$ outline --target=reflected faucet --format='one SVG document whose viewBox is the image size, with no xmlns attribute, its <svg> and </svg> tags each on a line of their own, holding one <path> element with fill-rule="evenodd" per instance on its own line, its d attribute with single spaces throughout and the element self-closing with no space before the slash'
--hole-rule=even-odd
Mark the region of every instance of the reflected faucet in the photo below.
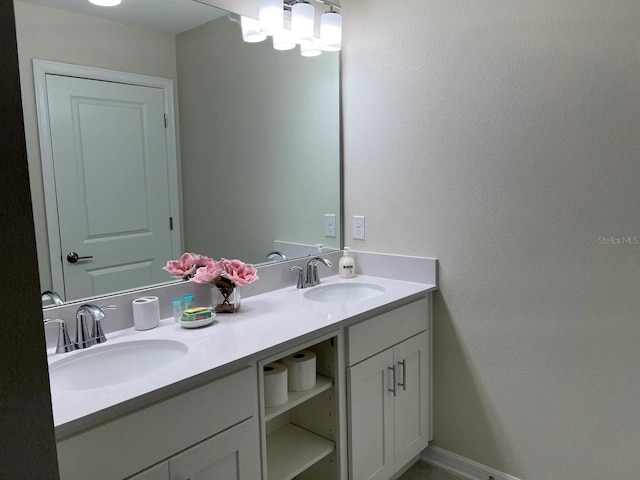
<svg viewBox="0 0 640 480">
<path fill-rule="evenodd" d="M 114 310 L 118 308 L 112 305 L 103 307 L 100 307 L 94 304 L 87 303 L 80 306 L 76 313 L 76 335 L 75 342 L 76 348 L 81 349 L 87 348 L 93 345 L 106 342 L 107 340 L 101 325 L 101 320 L 105 318 L 104 310 Z"/>
<path fill-rule="evenodd" d="M 43 304 L 48 301 L 51 301 L 55 306 L 63 305 L 63 301 L 59 294 L 57 292 L 50 290 L 45 290 L 41 295 L 41 299 Z"/>
<path fill-rule="evenodd" d="M 269 253 L 266 258 L 270 260 L 275 260 L 275 256 L 276 258 L 278 256 L 282 258 L 282 261 L 286 261 L 287 259 L 286 255 L 279 251 L 273 251 Z"/>
</svg>

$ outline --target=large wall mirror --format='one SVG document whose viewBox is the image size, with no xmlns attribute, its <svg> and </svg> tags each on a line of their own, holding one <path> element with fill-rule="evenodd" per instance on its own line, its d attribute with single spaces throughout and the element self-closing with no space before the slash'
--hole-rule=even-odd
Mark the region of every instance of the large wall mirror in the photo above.
<svg viewBox="0 0 640 480">
<path fill-rule="evenodd" d="M 323 53 L 320 57 L 304 58 L 297 50 L 275 51 L 269 40 L 258 44 L 243 43 L 237 15 L 191 0 L 135 0 L 110 9 L 93 6 L 85 0 L 14 0 L 28 155 L 42 290 L 58 290 L 67 301 L 125 290 L 171 280 L 161 269 L 168 260 L 187 250 L 217 258 L 239 258 L 254 265 L 282 258 L 266 255 L 277 249 L 290 258 L 316 253 L 321 243 L 324 251 L 341 248 L 339 69 L 339 53 Z M 168 124 L 174 131 L 175 145 L 165 144 L 174 163 L 175 177 L 172 188 L 170 170 L 167 181 L 149 181 L 146 168 L 129 160 L 124 138 L 136 130 L 136 114 L 113 117 L 114 130 L 91 130 L 91 121 L 80 128 L 72 121 L 67 140 L 51 140 L 51 153 L 41 148 L 37 114 L 43 115 L 33 71 L 33 59 L 143 76 L 172 80 L 174 116 Z M 167 229 L 174 227 L 171 250 L 143 268 L 133 268 L 134 263 L 121 262 L 127 272 L 112 282 L 94 259 L 75 262 L 89 272 L 79 290 L 70 287 L 68 252 L 73 247 L 79 256 L 93 256 L 87 245 L 104 242 L 103 225 L 114 224 L 123 237 L 134 237 L 145 229 L 137 228 L 136 218 L 145 216 L 150 204 L 161 204 L 150 192 L 155 185 L 164 190 L 174 188 L 175 204 L 162 215 Z M 69 102 L 58 97 L 72 88 L 50 74 L 45 88 L 47 113 L 54 118 L 57 104 L 64 110 Z M 73 228 L 89 231 L 90 242 L 79 247 L 51 246 L 50 232 L 62 237 Z M 58 170 L 58 157 L 75 155 L 78 150 L 95 153 L 92 164 L 79 164 L 81 172 Z M 103 119 L 107 108 L 121 101 L 103 102 L 78 107 L 77 116 L 93 114 Z M 80 87 L 67 95 L 79 104 L 93 95 Z M 326 234 L 326 215 L 335 215 L 334 236 Z M 80 200 L 61 200 L 63 193 L 81 191 Z M 73 219 L 85 217 L 85 226 L 77 226 Z M 59 220 L 46 215 L 53 210 L 60 214 Z M 74 209 L 70 220 L 60 220 Z M 151 112 L 144 106 L 141 117 Z M 50 126 L 51 137 L 58 127 Z"/>
</svg>

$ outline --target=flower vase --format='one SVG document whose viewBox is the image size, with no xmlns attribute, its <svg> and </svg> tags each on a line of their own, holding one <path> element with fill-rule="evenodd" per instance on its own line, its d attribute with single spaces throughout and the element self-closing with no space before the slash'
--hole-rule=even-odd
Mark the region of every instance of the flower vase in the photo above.
<svg viewBox="0 0 640 480">
<path fill-rule="evenodd" d="M 239 311 L 241 304 L 241 298 L 239 288 L 231 281 L 223 277 L 222 277 L 214 281 L 212 292 L 212 306 L 215 313 L 233 313 Z"/>
</svg>

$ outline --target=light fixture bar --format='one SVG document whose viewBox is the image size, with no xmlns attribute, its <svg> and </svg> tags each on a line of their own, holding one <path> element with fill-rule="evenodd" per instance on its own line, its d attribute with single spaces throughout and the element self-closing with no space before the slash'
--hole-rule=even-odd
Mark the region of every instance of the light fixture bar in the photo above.
<svg viewBox="0 0 640 480">
<path fill-rule="evenodd" d="M 341 10 L 341 5 L 338 4 L 328 0 L 311 0 L 319 4 L 323 4 L 330 7 L 334 8 L 338 10 Z M 298 2 L 300 0 L 285 0 L 284 4 L 290 7 L 294 4 Z"/>
</svg>

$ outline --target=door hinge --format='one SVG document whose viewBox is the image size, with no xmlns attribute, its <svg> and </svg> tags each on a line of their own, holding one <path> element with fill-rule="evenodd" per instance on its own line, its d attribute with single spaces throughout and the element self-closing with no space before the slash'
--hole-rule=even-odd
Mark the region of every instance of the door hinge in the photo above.
<svg viewBox="0 0 640 480">
<path fill-rule="evenodd" d="M 168 114 L 165 113 L 164 116 L 164 124 L 165 128 L 168 128 Z"/>
<path fill-rule="evenodd" d="M 170 230 L 173 230 L 173 219 L 171 216 L 169 219 L 169 224 Z"/>
</svg>

